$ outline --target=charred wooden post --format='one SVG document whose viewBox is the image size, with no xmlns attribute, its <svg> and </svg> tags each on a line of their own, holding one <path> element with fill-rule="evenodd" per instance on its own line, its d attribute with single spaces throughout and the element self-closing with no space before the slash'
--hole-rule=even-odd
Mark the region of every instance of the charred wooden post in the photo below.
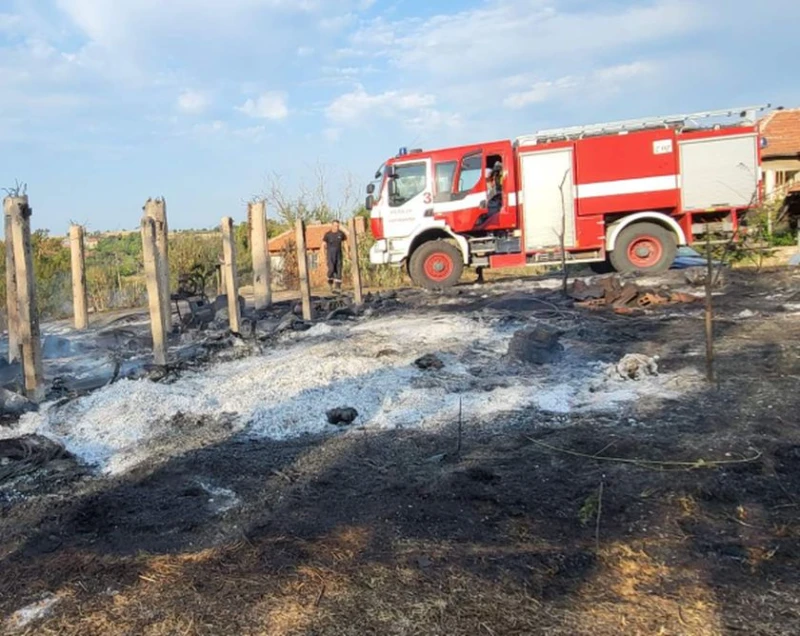
<svg viewBox="0 0 800 636">
<path fill-rule="evenodd" d="M 360 307 L 363 303 L 363 291 L 359 257 L 358 242 L 356 220 L 355 218 L 351 218 L 348 223 L 348 239 L 350 248 L 351 262 L 352 282 L 354 290 L 354 299 L 355 305 Z"/>
<path fill-rule="evenodd" d="M 146 216 L 141 220 L 141 228 L 144 264 L 148 296 L 154 359 L 155 364 L 162 366 L 167 364 L 167 335 L 163 313 L 164 304 L 162 298 L 163 288 L 161 284 L 161 274 L 159 270 L 160 261 L 158 251 L 156 222 L 152 217 Z"/>
<path fill-rule="evenodd" d="M 30 217 L 32 213 L 27 196 L 10 197 L 11 201 L 6 203 L 11 213 L 11 236 L 13 244 L 13 256 L 16 278 L 17 303 L 19 318 L 19 341 L 23 366 L 25 390 L 29 399 L 37 402 L 43 400 L 45 395 L 41 340 L 31 242 L 31 234 Z"/>
<path fill-rule="evenodd" d="M 715 379 L 714 365 L 713 302 L 712 296 L 714 281 L 714 271 L 712 257 L 711 241 L 710 232 L 706 223 L 706 252 L 707 268 L 705 286 L 705 328 L 706 350 L 706 373 L 708 382 L 713 383 Z"/>
<path fill-rule="evenodd" d="M 252 257 L 254 302 L 256 311 L 271 306 L 271 267 L 268 249 L 268 244 L 266 214 L 266 203 L 262 200 L 248 204 L 248 215 L 250 231 L 250 239 Z"/>
<path fill-rule="evenodd" d="M 236 249 L 232 217 L 224 217 L 221 223 L 223 242 L 223 255 L 224 259 L 223 270 L 223 277 L 227 294 L 227 298 L 230 330 L 235 333 L 240 333 L 241 327 L 241 318 L 239 302 L 239 289 L 237 277 Z"/>
<path fill-rule="evenodd" d="M 296 243 L 298 266 L 298 272 L 300 284 L 303 318 L 308 321 L 313 320 L 313 309 L 311 301 L 311 288 L 309 274 L 309 270 L 305 236 L 305 224 L 300 218 L 296 222 Z"/>
<path fill-rule="evenodd" d="M 154 200 L 149 198 L 144 207 L 145 216 L 153 219 L 155 223 L 156 237 L 156 244 L 159 276 L 158 280 L 161 291 L 159 295 L 162 303 L 161 315 L 164 322 L 164 329 L 167 334 L 172 330 L 172 311 L 170 291 L 170 277 L 168 239 L 168 229 L 166 203 L 164 199 L 159 198 Z"/>
<path fill-rule="evenodd" d="M 14 257 L 12 223 L 12 209 L 20 203 L 21 199 L 17 197 L 6 197 L 4 201 L 6 264 L 7 307 L 8 339 L 8 362 L 12 363 L 19 360 L 20 354 L 19 317 L 16 270 Z"/>
<path fill-rule="evenodd" d="M 72 224 L 70 229 L 71 266 L 72 278 L 74 325 L 77 330 L 86 330 L 89 324 L 88 313 L 88 304 L 85 265 L 85 252 L 84 229 L 81 225 Z"/>
</svg>

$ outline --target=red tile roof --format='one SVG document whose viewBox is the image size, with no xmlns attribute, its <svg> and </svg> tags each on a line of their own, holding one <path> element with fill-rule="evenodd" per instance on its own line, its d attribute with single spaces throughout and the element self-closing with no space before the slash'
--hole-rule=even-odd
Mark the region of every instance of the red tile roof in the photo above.
<svg viewBox="0 0 800 636">
<path fill-rule="evenodd" d="M 794 109 L 776 110 L 760 121 L 760 134 L 767 139 L 767 147 L 762 150 L 762 158 L 800 156 L 800 108 Z"/>
<path fill-rule="evenodd" d="M 322 247 L 324 235 L 333 228 L 332 224 L 324 224 L 320 225 L 306 225 L 306 248 L 310 251 L 320 250 Z M 269 240 L 268 246 L 270 253 L 279 253 L 284 251 L 289 244 L 294 245 L 295 239 L 295 229 L 291 229 Z M 342 227 L 343 230 L 346 231 L 346 227 Z"/>
<path fill-rule="evenodd" d="M 330 224 L 306 225 L 306 246 L 308 251 L 322 250 L 323 238 L 328 231 L 333 229 L 332 223 Z M 291 229 L 269 239 L 268 248 L 270 253 L 280 253 L 284 251 L 289 244 L 294 245 L 295 237 L 295 229 Z M 366 231 L 366 220 L 362 217 L 356 216 L 356 232 L 357 236 L 362 236 Z M 348 232 L 348 224 L 345 220 L 340 223 L 340 229 L 346 233 Z"/>
</svg>

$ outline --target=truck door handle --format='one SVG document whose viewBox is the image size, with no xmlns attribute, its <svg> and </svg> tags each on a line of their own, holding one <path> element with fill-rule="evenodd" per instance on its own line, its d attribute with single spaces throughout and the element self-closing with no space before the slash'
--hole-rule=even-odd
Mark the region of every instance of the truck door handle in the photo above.
<svg viewBox="0 0 800 636">
<path fill-rule="evenodd" d="M 487 207 L 487 203 L 486 199 L 485 199 L 481 201 L 479 205 L 480 209 L 486 209 Z"/>
<path fill-rule="evenodd" d="M 434 208 L 427 208 L 424 212 L 424 216 L 427 217 L 433 217 L 434 215 Z"/>
</svg>

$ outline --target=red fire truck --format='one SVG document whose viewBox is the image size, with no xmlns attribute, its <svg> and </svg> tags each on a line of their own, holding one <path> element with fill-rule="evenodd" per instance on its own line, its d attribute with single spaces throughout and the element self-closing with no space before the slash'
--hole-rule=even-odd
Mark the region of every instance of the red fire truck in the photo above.
<svg viewBox="0 0 800 636">
<path fill-rule="evenodd" d="M 414 283 L 427 288 L 446 288 L 458 282 L 465 266 L 480 268 L 516 267 L 561 262 L 563 250 L 567 263 L 587 263 L 620 271 L 659 272 L 670 268 L 679 246 L 690 245 L 705 236 L 706 227 L 719 239 L 737 232 L 742 214 L 759 202 L 761 187 L 760 146 L 756 115 L 768 105 L 546 130 L 519 138 L 430 151 L 403 149 L 380 168 L 367 190 L 367 207 L 371 213 L 371 230 L 376 242 L 370 253 L 371 263 L 405 265 Z M 699 120 L 708 120 L 710 125 L 700 127 Z"/>
</svg>

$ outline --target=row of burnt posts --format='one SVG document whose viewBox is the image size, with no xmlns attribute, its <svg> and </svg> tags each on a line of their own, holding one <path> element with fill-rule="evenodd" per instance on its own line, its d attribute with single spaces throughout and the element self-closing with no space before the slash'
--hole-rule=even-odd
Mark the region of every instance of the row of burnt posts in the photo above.
<svg viewBox="0 0 800 636">
<path fill-rule="evenodd" d="M 4 201 L 9 362 L 21 360 L 26 394 L 31 400 L 40 401 L 44 398 L 44 380 L 40 330 L 31 244 L 31 210 L 27 195 L 6 197 Z M 172 311 L 170 287 L 168 228 L 166 202 L 162 199 L 147 199 L 141 221 L 142 250 L 147 289 L 155 365 L 166 365 L 168 361 L 168 336 L 172 328 Z M 268 248 L 266 207 L 264 200 L 248 204 L 249 242 L 252 254 L 254 304 L 256 311 L 269 307 L 272 301 L 270 258 Z M 69 231 L 74 317 L 76 330 L 86 330 L 89 325 L 88 302 L 85 265 L 85 235 L 83 226 L 73 224 Z M 240 334 L 242 317 L 240 312 L 236 246 L 233 218 L 224 216 L 221 224 L 223 247 L 222 277 L 227 295 L 230 332 Z M 296 244 L 303 319 L 310 321 L 314 318 L 305 234 L 305 223 L 299 219 L 296 223 Z M 355 219 L 350 219 L 348 226 L 354 300 L 356 306 L 363 304 L 363 297 Z"/>
</svg>

